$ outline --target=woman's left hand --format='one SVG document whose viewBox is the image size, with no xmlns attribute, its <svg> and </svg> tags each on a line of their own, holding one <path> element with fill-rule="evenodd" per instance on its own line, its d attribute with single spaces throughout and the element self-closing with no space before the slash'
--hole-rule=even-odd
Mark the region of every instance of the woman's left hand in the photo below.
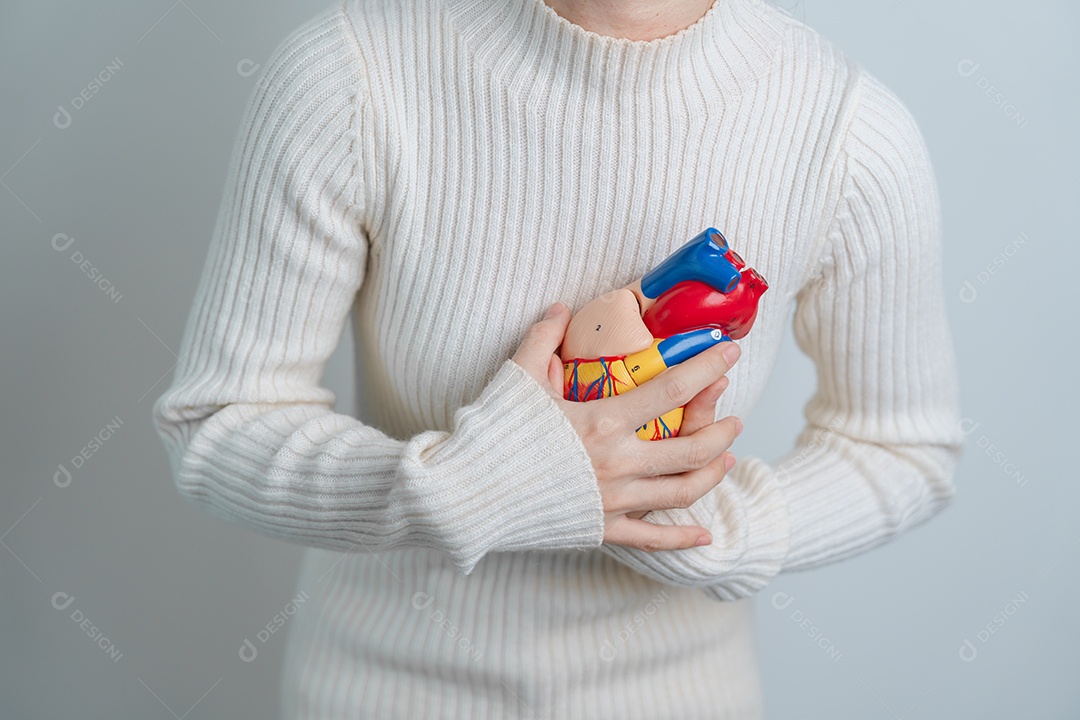
<svg viewBox="0 0 1080 720">
<path fill-rule="evenodd" d="M 728 385 L 728 378 L 724 375 L 714 383 L 701 391 L 685 405 L 682 423 L 679 429 L 678 437 L 688 436 L 714 422 L 716 404 L 720 396 Z M 724 451 L 713 460 L 712 464 L 718 463 L 722 465 L 726 474 L 735 464 L 735 456 L 729 451 Z M 649 511 L 641 511 L 626 514 L 629 518 L 640 519 Z M 648 441 L 642 440 L 642 442 L 664 442 L 664 440 Z M 738 425 L 740 433 L 742 426 L 741 420 Z"/>
</svg>

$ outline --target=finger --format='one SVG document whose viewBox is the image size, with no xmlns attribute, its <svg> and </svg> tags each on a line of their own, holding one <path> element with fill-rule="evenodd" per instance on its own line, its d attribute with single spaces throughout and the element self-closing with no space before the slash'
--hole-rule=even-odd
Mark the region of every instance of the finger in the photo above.
<svg viewBox="0 0 1080 720">
<path fill-rule="evenodd" d="M 695 395 L 727 373 L 738 358 L 740 351 L 738 345 L 731 341 L 723 341 L 684 361 L 663 371 L 655 377 L 629 392 L 594 401 L 608 414 L 620 419 L 623 431 L 633 430 L 675 408 L 687 404 Z M 666 438 L 658 444 L 670 442 L 673 438 Z"/>
<path fill-rule="evenodd" d="M 561 346 L 571 315 L 568 307 L 560 302 L 556 302 L 548 310 L 543 319 L 528 329 L 518 349 L 511 359 L 540 381 L 548 376 L 550 356 Z"/>
<path fill-rule="evenodd" d="M 728 385 L 728 378 L 724 376 L 697 394 L 685 407 L 682 422 L 678 431 L 678 435 L 685 436 L 691 435 L 707 425 L 715 422 L 716 406 L 717 401 Z"/>
<path fill-rule="evenodd" d="M 649 552 L 664 550 L 679 550 L 695 547 L 703 536 L 711 540 L 711 536 L 706 529 L 700 526 L 668 526 L 655 524 L 639 519 L 623 518 L 614 524 L 605 534 L 604 543 L 623 545 Z"/>
<path fill-rule="evenodd" d="M 640 441 L 640 446 L 635 446 L 635 450 L 639 455 L 641 461 L 637 466 L 648 468 L 648 472 L 637 477 L 673 475 L 703 468 L 728 449 L 741 430 L 741 422 L 736 416 L 729 416 L 708 425 L 691 435 L 682 435 L 657 441 Z"/>
<path fill-rule="evenodd" d="M 553 389 L 560 397 L 564 397 L 565 391 L 564 392 L 565 381 L 564 366 L 562 361 L 558 354 L 552 354 L 549 361 L 548 374 L 548 379 Z"/>
<path fill-rule="evenodd" d="M 626 502 L 635 508 L 634 513 L 626 513 L 630 517 L 638 517 L 652 510 L 663 509 L 688 508 L 703 497 L 720 483 L 735 464 L 735 457 L 730 451 L 724 451 L 703 468 L 685 473 L 647 478 L 641 478 L 631 483 L 626 490 Z"/>
</svg>

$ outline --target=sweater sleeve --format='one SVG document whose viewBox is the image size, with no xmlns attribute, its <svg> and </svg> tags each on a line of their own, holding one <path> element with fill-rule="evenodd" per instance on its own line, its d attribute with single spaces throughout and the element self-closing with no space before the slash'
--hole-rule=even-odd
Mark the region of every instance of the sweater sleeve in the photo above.
<svg viewBox="0 0 1080 720">
<path fill-rule="evenodd" d="M 367 79 L 350 19 L 338 8 L 326 11 L 297 28 L 276 48 L 248 103 L 232 155 L 223 201 L 185 330 L 172 385 L 153 405 L 153 421 L 169 455 L 173 478 L 181 494 L 211 514 L 278 539 L 329 549 L 371 551 L 409 545 L 439 549 L 466 575 L 487 552 L 534 549 L 591 549 L 601 545 L 604 526 L 601 498 L 591 462 L 568 419 L 541 386 L 511 359 L 504 359 L 474 402 L 455 411 L 452 432 L 429 430 L 402 441 L 333 408 L 335 394 L 318 384 L 364 278 L 368 251 L 365 188 L 371 127 Z"/>
<path fill-rule="evenodd" d="M 790 452 L 773 465 L 754 457 L 741 457 L 727 478 L 690 508 L 650 512 L 644 519 L 664 524 L 700 524 L 711 529 L 713 544 L 688 550 L 650 553 L 606 544 L 603 550 L 643 573 L 668 584 L 703 587 L 709 595 L 723 601 L 744 598 L 762 588 L 780 571 L 813 568 L 861 553 L 932 517 L 955 495 L 952 479 L 961 450 L 957 372 L 944 303 L 941 250 L 942 234 L 938 191 L 925 141 L 910 112 L 879 80 L 864 72 L 837 166 L 842 189 L 817 269 L 797 296 L 794 323 L 795 340 L 816 366 L 818 388 L 804 409 L 806 424 Z"/>
</svg>

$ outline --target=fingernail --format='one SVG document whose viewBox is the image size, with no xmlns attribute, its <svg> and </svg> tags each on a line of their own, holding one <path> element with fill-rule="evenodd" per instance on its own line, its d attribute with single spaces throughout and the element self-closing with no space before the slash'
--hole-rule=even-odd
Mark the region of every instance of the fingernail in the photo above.
<svg viewBox="0 0 1080 720">
<path fill-rule="evenodd" d="M 734 456 L 729 453 L 725 458 L 725 467 L 726 471 L 730 471 L 734 467 L 736 460 Z"/>
<path fill-rule="evenodd" d="M 743 424 L 740 419 L 736 418 L 736 436 L 740 435 L 743 430 Z"/>
<path fill-rule="evenodd" d="M 695 546 L 701 546 L 705 545 L 710 544 L 712 539 L 710 533 L 705 533 L 700 536 L 696 541 Z"/>
<path fill-rule="evenodd" d="M 551 305 L 546 312 L 543 319 L 549 319 L 555 316 L 559 312 L 558 303 L 556 302 Z"/>
<path fill-rule="evenodd" d="M 722 352 L 724 357 L 730 365 L 735 363 L 740 356 L 741 350 L 739 346 L 733 342 L 728 341 L 721 343 L 725 346 Z"/>
</svg>

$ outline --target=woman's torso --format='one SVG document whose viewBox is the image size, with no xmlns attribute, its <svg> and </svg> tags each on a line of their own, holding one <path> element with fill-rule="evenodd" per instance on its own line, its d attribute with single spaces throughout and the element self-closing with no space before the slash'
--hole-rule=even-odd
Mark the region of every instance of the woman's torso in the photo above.
<svg viewBox="0 0 1080 720">
<path fill-rule="evenodd" d="M 551 718 L 680 720 L 761 717 L 761 699 L 752 628 L 752 600 L 720 604 L 697 589 L 662 585 L 626 568 L 598 551 L 495 553 L 483 558 L 467 578 L 432 549 L 407 548 L 375 554 L 362 551 L 345 554 L 317 549 L 307 550 L 296 592 L 307 595 L 291 621 L 282 695 L 285 717 L 330 719 L 497 718 L 504 720 Z"/>
<path fill-rule="evenodd" d="M 743 74 L 720 91 L 689 88 L 689 75 L 672 70 L 680 86 L 655 81 L 651 92 L 635 93 L 601 57 L 572 47 L 555 75 L 473 61 L 491 47 L 463 42 L 452 22 L 423 15 L 443 3 L 372 3 L 372 18 L 360 21 L 359 41 L 375 40 L 394 52 L 366 52 L 364 59 L 371 97 L 362 110 L 366 232 L 369 242 L 365 276 L 353 306 L 358 416 L 399 440 L 427 430 L 452 431 L 455 410 L 472 402 L 547 306 L 559 299 L 573 308 L 641 276 L 700 230 L 713 225 L 770 283 L 716 413 L 746 416 L 761 394 L 776 358 L 795 296 L 817 265 L 828 206 L 846 78 L 840 57 L 814 35 L 801 35 L 802 44 L 779 42 L 789 22 L 756 0 L 733 0 L 721 11 L 742 13 L 730 28 L 742 59 L 708 69 Z M 465 577 L 438 550 L 407 547 L 375 553 L 360 544 L 348 554 L 308 548 L 298 588 L 309 596 L 291 623 L 283 695 L 286 717 L 341 718 L 740 718 L 760 717 L 761 701 L 753 642 L 751 601 L 717 602 L 698 589 L 663 585 L 633 571 L 600 551 L 490 553 Z M 775 43 L 767 65 L 747 54 Z"/>
</svg>

